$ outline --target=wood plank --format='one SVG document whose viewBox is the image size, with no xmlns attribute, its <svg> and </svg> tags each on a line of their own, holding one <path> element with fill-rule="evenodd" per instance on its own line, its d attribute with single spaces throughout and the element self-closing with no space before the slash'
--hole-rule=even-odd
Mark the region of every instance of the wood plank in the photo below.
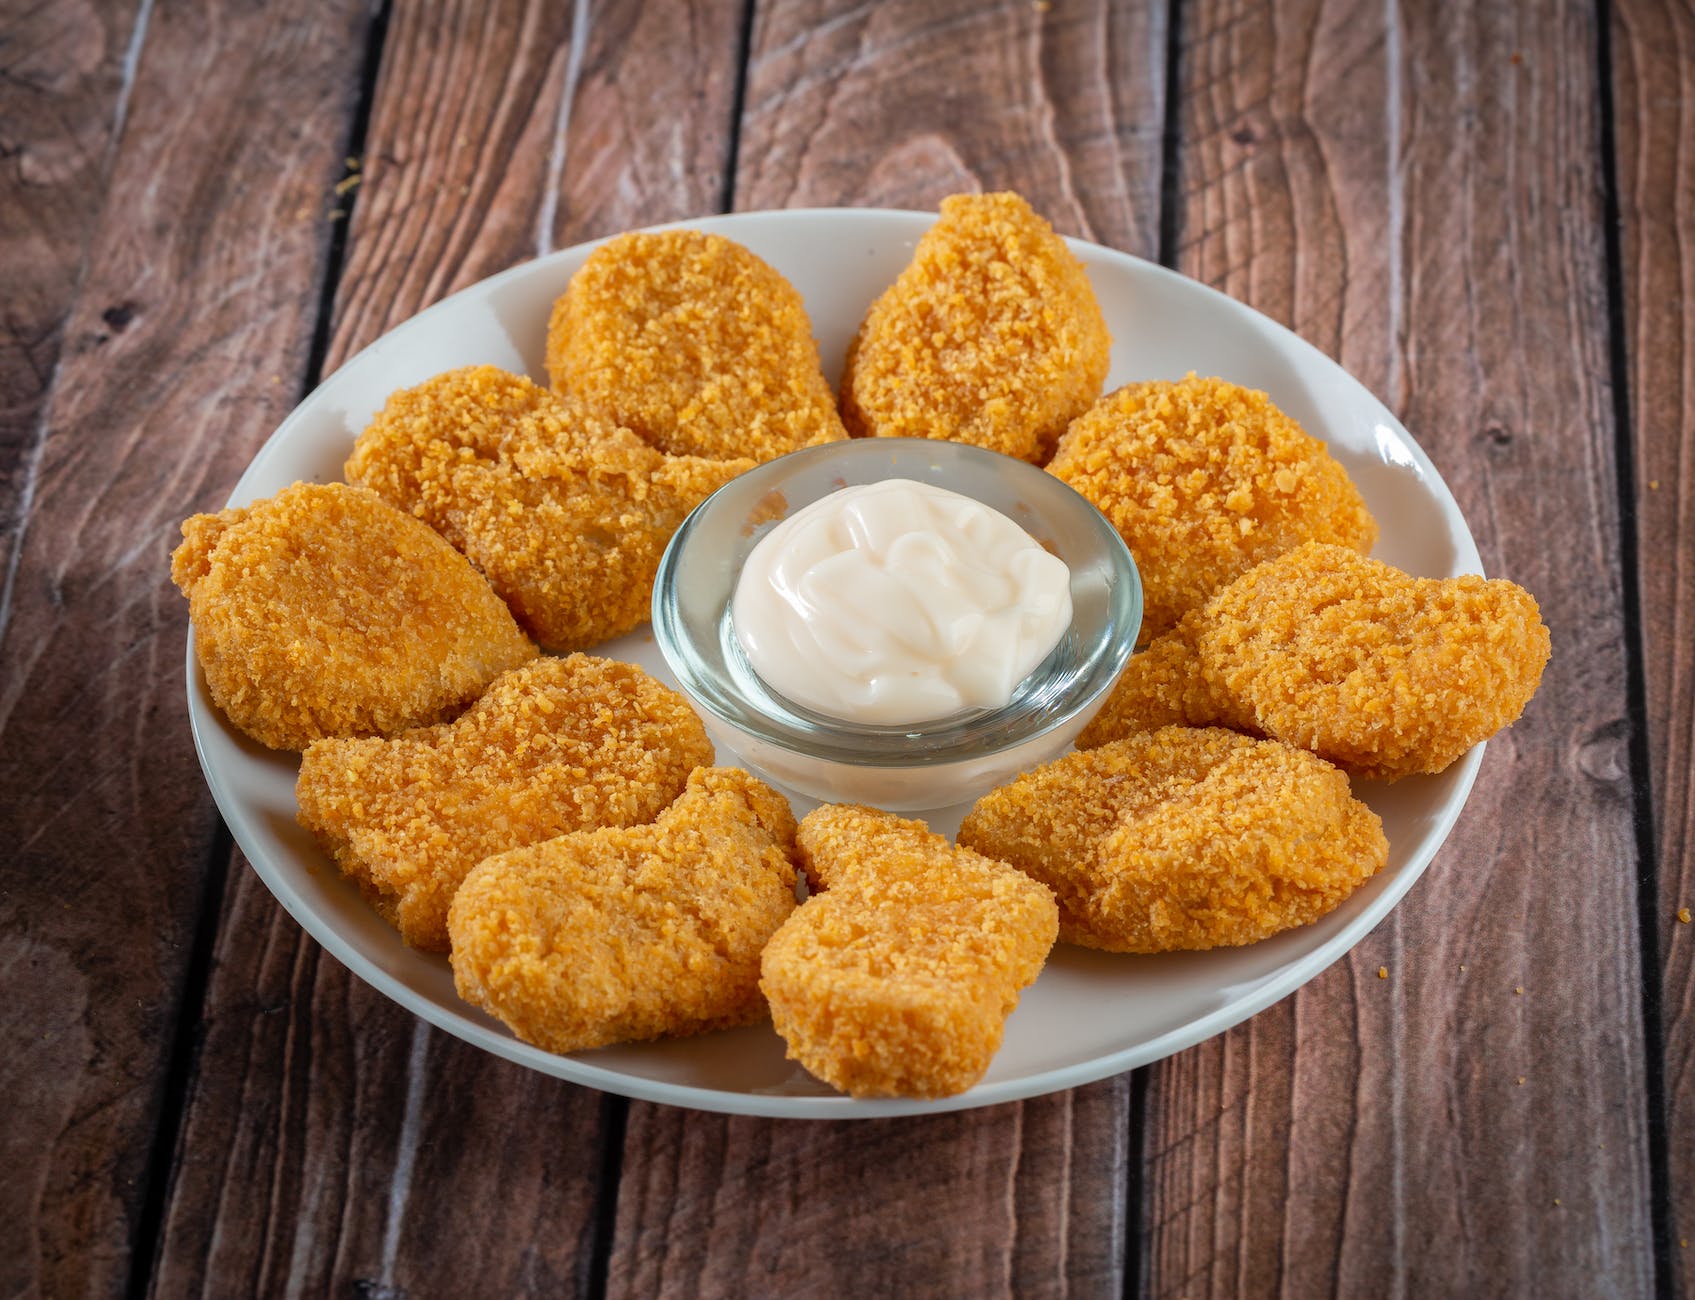
<svg viewBox="0 0 1695 1300">
<path fill-rule="evenodd" d="M 1164 13 L 1102 3 L 986 6 L 959 0 L 862 5 L 836 0 L 756 6 L 734 194 L 738 210 L 814 206 L 934 208 L 948 193 L 1015 186 L 1061 231 L 1152 257 L 1157 247 L 1165 48 Z"/>
<path fill-rule="evenodd" d="M 239 861 L 221 922 L 199 1057 L 153 1290 L 168 1297 L 191 1292 L 431 1294 L 446 1286 L 494 1295 L 583 1293 L 589 1288 L 608 1098 L 511 1065 L 427 1027 L 325 957 Z M 498 5 L 396 5 L 384 45 L 328 352 L 332 365 L 443 294 L 557 243 L 712 208 L 722 187 L 739 28 L 737 6 L 713 0 L 681 16 L 676 6 L 592 6 L 575 33 L 570 7 L 514 0 Z"/>
<path fill-rule="evenodd" d="M 1534 1280 L 1538 1294 L 1648 1294 L 1653 1288 L 1632 817 L 1610 400 L 1592 9 L 1570 3 L 1533 16 L 1482 5 L 1431 7 L 1287 0 L 1275 6 L 1214 0 L 1184 7 L 1178 266 L 1289 323 L 1394 404 L 1456 492 L 1490 569 L 1536 592 L 1554 634 L 1555 660 L 1525 720 L 1492 744 L 1467 813 L 1423 882 L 1352 957 L 1270 1012 L 1153 1070 L 1148 1102 L 1148 1287 L 1154 1294 L 1507 1294 Z"/>
<path fill-rule="evenodd" d="M 302 366 L 330 232 L 314 215 L 340 164 L 333 154 L 353 101 L 363 4 L 285 4 L 153 11 L 129 81 L 123 134 L 112 155 L 79 123 L 111 92 L 108 59 L 92 46 L 67 75 L 67 93 L 92 98 L 67 112 L 58 163 L 69 191 L 48 186 L 30 220 L 64 229 L 60 256 L 84 260 L 74 243 L 87 232 L 88 246 L 35 453 L 29 454 L 15 575 L 0 623 L 0 838 L 8 847 L 0 962 L 10 991 L 0 1063 L 10 1165 L 0 1198 L 0 1270 L 7 1293 L 102 1294 L 124 1287 L 148 1190 L 149 1166 L 192 937 L 217 822 L 190 747 L 182 672 L 185 604 L 167 580 L 166 558 L 182 516 L 220 500 L 238 467 L 292 399 L 270 376 Z M 121 32 L 86 8 L 36 7 L 83 40 Z M 327 144 L 286 172 L 271 166 L 271 141 L 293 131 Z M 64 210 L 92 197 L 96 184 L 109 186 L 91 216 Z"/>
<path fill-rule="evenodd" d="M 727 1118 L 637 1104 L 630 1108 L 608 1281 L 612 1294 L 643 1296 L 678 1287 L 708 1294 L 1115 1294 L 1122 1291 L 1130 1097 L 1128 1075 L 1085 1088 L 998 1108 L 899 1121 L 817 1125 Z M 981 6 L 962 0 L 952 4 L 760 4 L 755 13 L 735 190 L 738 208 L 831 205 L 927 207 L 958 190 L 1017 187 L 1062 230 L 1152 256 L 1156 242 L 1165 35 L 1159 16 L 1098 4 Z"/>
<path fill-rule="evenodd" d="M 0 281 L 7 289 L 0 307 L 0 576 L 10 573 L 40 451 L 41 417 L 89 243 L 99 215 L 113 144 L 121 129 L 133 72 L 132 43 L 139 50 L 145 27 L 138 24 L 140 0 L 101 0 L 83 5 L 41 5 L 0 16 L 0 50 L 5 50 L 6 75 L 0 78 L 0 176 Z"/>
<path fill-rule="evenodd" d="M 1127 1176 L 1127 1075 L 1049 1098 L 927 1118 L 829 1123 L 732 1118 L 645 1104 L 631 1105 L 608 1290 L 611 1295 L 938 1296 L 1121 1294 L 1125 1221 L 1122 1192 Z"/>
<path fill-rule="evenodd" d="M 1665 1051 L 1666 1166 L 1670 1177 L 1671 1290 L 1685 1295 L 1695 1283 L 1688 1242 L 1695 1241 L 1695 926 L 1678 919 L 1681 909 L 1695 909 L 1695 450 L 1695 101 L 1689 93 L 1689 69 L 1695 65 L 1695 15 L 1686 4 L 1622 0 L 1612 7 L 1611 46 L 1629 403 L 1635 467 L 1635 527 L 1655 852 L 1658 865 L 1657 936 L 1661 961 L 1659 984 Z"/>
</svg>

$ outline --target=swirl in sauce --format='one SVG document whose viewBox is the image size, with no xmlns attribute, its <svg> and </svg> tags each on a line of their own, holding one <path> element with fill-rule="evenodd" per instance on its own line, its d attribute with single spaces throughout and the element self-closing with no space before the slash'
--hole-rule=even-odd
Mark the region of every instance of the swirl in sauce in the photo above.
<svg viewBox="0 0 1695 1300">
<path fill-rule="evenodd" d="M 1057 645 L 1072 618 L 1068 568 L 1007 516 L 959 493 L 910 480 L 896 479 L 838 491 L 802 509 L 770 531 L 749 554 L 732 599 L 732 627 L 753 669 L 769 688 L 811 711 L 858 724 L 907 725 L 1009 704 L 1018 685 Z"/>
</svg>

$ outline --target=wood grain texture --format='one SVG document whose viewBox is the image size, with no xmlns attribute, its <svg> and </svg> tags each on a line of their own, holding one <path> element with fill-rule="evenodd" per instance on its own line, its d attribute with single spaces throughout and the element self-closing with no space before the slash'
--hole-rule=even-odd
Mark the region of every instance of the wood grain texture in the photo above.
<svg viewBox="0 0 1695 1300">
<path fill-rule="evenodd" d="M 965 0 L 864 4 L 814 2 L 756 6 L 735 190 L 737 209 L 835 205 L 934 209 L 942 197 L 960 191 L 1016 187 L 1059 229 L 1149 257 L 1157 245 L 1165 44 L 1163 7 L 1081 3 L 1041 6 L 1025 2 L 986 4 Z"/>
<path fill-rule="evenodd" d="M 1618 556 L 1592 11 L 1568 4 L 1530 18 L 1492 7 L 1221 3 L 1184 6 L 1179 266 L 1289 323 L 1395 404 L 1458 496 L 1489 568 L 1536 591 L 1554 635 L 1554 662 L 1524 720 L 1492 744 L 1462 823 L 1412 895 L 1345 963 L 1238 1030 L 1155 1067 L 1148 1097 L 1148 1288 L 1155 1294 L 1507 1294 L 1647 1294 L 1652 1288 L 1641 1012 Z"/>
<path fill-rule="evenodd" d="M 370 1294 L 392 1296 L 474 1291 L 493 1295 L 581 1295 L 586 1285 L 603 1126 L 598 1096 L 518 1068 L 434 1030 L 361 982 L 299 931 L 244 862 L 236 863 L 208 993 L 197 1072 L 189 1095 L 152 1295 Z"/>
<path fill-rule="evenodd" d="M 198 1057 L 153 1289 L 160 1296 L 225 1293 L 234 1278 L 254 1294 L 582 1294 L 589 1287 L 608 1098 L 506 1063 L 426 1026 L 324 956 L 239 860 L 221 920 Z M 738 13 L 724 3 L 699 5 L 687 24 L 665 5 L 607 16 L 592 7 L 575 34 L 569 7 L 519 1 L 497 5 L 398 5 L 391 15 L 375 92 L 327 356 L 342 359 L 438 297 L 548 246 L 604 232 L 588 222 L 628 226 L 685 216 L 717 202 L 723 171 L 677 165 L 676 120 L 689 117 L 688 146 L 704 159 L 727 156 Z M 617 160 L 606 154 L 602 139 L 625 141 Z M 587 40 L 582 59 L 572 63 L 572 39 Z"/>
<path fill-rule="evenodd" d="M 810 1124 L 728 1119 L 635 1103 L 630 1107 L 608 1290 L 626 1296 L 695 1289 L 704 1294 L 1117 1295 L 1123 1290 L 1130 1079 L 1122 1076 L 1083 1089 L 992 1109 L 886 1123 Z M 818 4 L 759 5 L 755 13 L 735 188 L 737 207 L 866 204 L 925 208 L 958 190 L 1018 188 L 1061 229 L 1151 256 L 1156 239 L 1164 33 L 1157 20 L 1096 5 L 1053 6 L 910 3 L 869 6 Z"/>
<path fill-rule="evenodd" d="M 1629 395 L 1635 466 L 1635 521 L 1655 845 L 1659 871 L 1658 933 L 1663 1027 L 1674 1290 L 1684 1295 L 1695 1282 L 1695 1265 L 1682 1241 L 1695 1240 L 1695 926 L 1678 920 L 1680 909 L 1695 909 L 1695 97 L 1691 96 L 1690 68 L 1695 67 L 1695 13 L 1685 4 L 1622 0 L 1612 7 L 1612 75 Z"/>
<path fill-rule="evenodd" d="M 216 821 L 190 745 L 182 671 L 185 610 L 165 571 L 181 518 L 221 500 L 237 470 L 293 398 L 271 375 L 300 370 L 328 243 L 326 226 L 289 215 L 329 189 L 328 155 L 277 169 L 269 142 L 297 130 L 334 142 L 351 104 L 363 10 L 359 4 L 155 10 L 136 55 L 121 139 L 104 167 L 106 180 L 44 413 L 15 570 L 0 624 L 0 836 L 8 847 L 0 964 L 8 986 L 0 1064 L 9 1168 L 0 1196 L 0 1287 L 8 1294 L 102 1294 L 121 1289 L 128 1273 L 195 919 Z M 45 221 L 65 199 L 48 194 Z"/>
<path fill-rule="evenodd" d="M 90 239 L 101 211 L 113 145 L 121 130 L 134 68 L 130 47 L 145 38 L 138 0 L 83 1 L 0 13 L 0 46 L 6 74 L 0 77 L 0 281 L 6 288 L 0 300 L 0 623 L 4 622 L 5 589 L 39 460 L 41 418 Z"/>
<path fill-rule="evenodd" d="M 629 228 L 717 210 L 730 143 L 728 124 L 739 52 L 740 0 L 708 0 L 684 5 L 644 2 L 584 5 L 574 54 L 572 5 L 401 5 L 386 42 L 359 185 L 356 228 L 335 302 L 328 371 L 397 322 L 456 290 L 542 252 Z"/>
<path fill-rule="evenodd" d="M 631 1106 L 607 1293 L 622 1296 L 671 1295 L 825 1297 L 847 1296 L 1120 1295 L 1122 1286 L 1128 1075 L 1022 1103 L 926 1118 L 838 1123 L 786 1122 L 725 1117 L 643 1104 Z"/>
</svg>

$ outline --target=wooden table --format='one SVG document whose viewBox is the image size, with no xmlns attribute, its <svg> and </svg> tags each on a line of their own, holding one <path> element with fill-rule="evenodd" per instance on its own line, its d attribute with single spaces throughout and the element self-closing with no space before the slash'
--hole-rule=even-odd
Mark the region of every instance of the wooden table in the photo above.
<svg viewBox="0 0 1695 1300">
<path fill-rule="evenodd" d="M 424 3 L 15 1 L 0 16 L 0 900 L 1 1295 L 659 1294 L 1674 1295 L 1695 1275 L 1695 932 L 1674 915 L 1695 897 L 1695 14 L 1675 3 L 1174 0 L 1167 6 L 1048 3 Z M 1454 487 L 1490 569 L 1531 587 L 1554 634 L 1554 663 L 1524 721 L 1491 745 L 1467 815 L 1418 888 L 1348 960 L 1246 1025 L 1152 1067 L 1057 1096 L 935 1118 L 843 1124 L 753 1121 L 628 1102 L 520 1070 L 433 1031 L 348 975 L 285 915 L 232 848 L 195 765 L 183 696 L 184 603 L 165 575 L 180 519 L 221 503 L 247 459 L 302 395 L 360 346 L 454 289 L 547 250 L 628 227 L 726 210 L 826 204 L 931 207 L 949 191 L 1018 188 L 1061 229 L 1172 265 L 1288 323 L 1393 405 Z"/>
</svg>

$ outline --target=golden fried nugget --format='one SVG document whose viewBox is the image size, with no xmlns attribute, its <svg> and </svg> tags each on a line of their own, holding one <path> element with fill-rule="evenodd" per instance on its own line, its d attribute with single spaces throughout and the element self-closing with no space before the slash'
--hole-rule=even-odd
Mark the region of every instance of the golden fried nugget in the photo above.
<svg viewBox="0 0 1695 1300">
<path fill-rule="evenodd" d="M 845 438 L 801 296 L 782 275 L 746 248 L 722 237 L 686 230 L 623 234 L 596 250 L 573 277 L 552 311 L 547 340 L 547 366 L 554 387 L 666 453 L 725 459 L 750 457 L 762 462 L 805 446 Z"/>
<path fill-rule="evenodd" d="M 431 525 L 480 568 L 529 633 L 547 649 L 584 649 L 630 630 L 648 617 L 655 571 L 667 542 L 694 505 L 754 462 L 665 456 L 628 432 L 522 377 L 486 365 L 450 372 L 395 395 L 359 438 L 345 474 Z"/>
<path fill-rule="evenodd" d="M 948 439 L 972 443 L 1038 464 L 1046 460 L 1067 424 L 1098 398 L 1108 370 L 1111 339 L 1082 264 L 1027 202 L 1014 193 L 952 196 L 942 200 L 938 222 L 919 240 L 911 263 L 872 306 L 848 351 L 840 392 L 843 419 L 850 434 Z"/>
<path fill-rule="evenodd" d="M 489 858 L 473 869 L 454 899 L 449 919 L 455 985 L 461 997 L 495 1015 L 526 1042 L 560 1053 L 620 1042 L 686 1034 L 762 1020 L 767 1011 L 758 986 L 760 952 L 795 906 L 794 824 L 786 799 L 743 770 L 702 768 L 693 773 L 682 796 L 651 825 L 580 832 Z"/>
<path fill-rule="evenodd" d="M 815 1076 L 855 1096 L 947 1096 L 967 1090 L 981 1078 L 1002 1040 L 1004 1021 L 1041 969 L 1055 939 L 1058 916 L 1050 891 L 1019 872 L 967 849 L 956 849 L 921 823 L 856 806 L 825 806 L 805 817 L 797 841 L 814 895 L 780 928 L 764 952 L 761 983 L 789 1055 Z"/>
<path fill-rule="evenodd" d="M 1132 383 L 1106 396 L 1068 428 L 1047 468 L 1103 511 L 1131 549 L 1143 584 L 1145 608 L 1140 640 L 1148 642 L 1221 587 L 1256 564 L 1312 539 L 1342 545 L 1366 553 L 1379 532 L 1351 479 L 1322 442 L 1308 435 L 1261 392 L 1192 374 L 1180 382 Z"/>
<path fill-rule="evenodd" d="M 1362 777 L 1388 780 L 1441 771 L 1475 745 L 1518 719 L 1536 690 L 1550 653 L 1550 637 L 1533 596 L 1512 582 L 1469 576 L 1445 579 L 1416 578 L 1342 547 L 1312 542 L 1246 572 L 1133 659 L 1102 711 L 1078 739 L 1084 748 L 1173 722 L 1222 725 L 1283 739 Z"/>
<path fill-rule="evenodd" d="M 182 524 L 183 542 L 172 555 L 172 579 L 189 600 L 197 653 L 215 703 L 238 729 L 272 749 L 301 750 L 322 737 L 385 734 L 451 717 L 473 699 L 500 673 L 527 661 L 537 653 L 484 578 L 435 532 L 368 492 L 341 484 L 297 484 L 247 507 L 193 516 Z"/>
<path fill-rule="evenodd" d="M 577 655 L 541 659 L 498 678 L 480 700 L 455 721 L 385 739 L 320 741 L 305 751 L 297 783 L 300 821 L 412 947 L 446 951 L 448 905 L 467 872 L 482 858 L 577 830 L 648 822 L 677 797 L 694 767 L 711 761 L 712 749 L 700 722 L 684 699 L 632 664 Z"/>
<path fill-rule="evenodd" d="M 1061 939 L 1088 947 L 1142 953 L 1243 945 L 1327 914 L 1387 862 L 1387 844 L 1379 817 L 1351 795 L 1346 774 L 1315 756 L 1277 741 L 1254 739 L 1221 729 L 1169 727 L 1063 757 L 985 795 L 964 819 L 958 841 L 1010 864 L 1052 887 L 1059 901 Z"/>
</svg>

